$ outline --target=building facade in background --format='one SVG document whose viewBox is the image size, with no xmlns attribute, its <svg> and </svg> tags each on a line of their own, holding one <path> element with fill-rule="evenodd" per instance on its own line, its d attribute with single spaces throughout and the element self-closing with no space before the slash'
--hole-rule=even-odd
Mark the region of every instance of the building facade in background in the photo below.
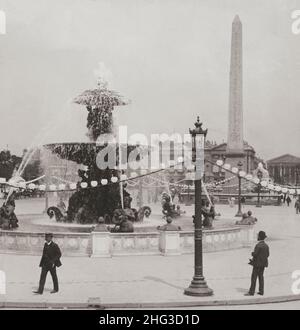
<svg viewBox="0 0 300 330">
<path fill-rule="evenodd" d="M 205 161 L 204 178 L 205 182 L 217 182 L 225 179 L 226 175 L 225 171 L 216 165 L 217 160 L 221 160 L 227 162 L 231 164 L 232 159 L 231 156 L 228 160 L 227 147 L 227 143 L 218 144 L 214 142 L 208 140 L 205 144 L 205 148 L 204 153 Z M 263 160 L 256 156 L 255 149 L 246 142 L 244 142 L 243 159 L 243 169 L 248 173 L 253 174 L 253 171 L 257 169 L 259 163 L 265 164 Z M 160 153 L 165 156 L 161 156 L 161 160 L 168 158 L 176 162 L 177 157 L 184 156 L 184 151 L 183 146 L 178 145 L 170 143 L 168 148 L 162 148 Z M 169 182 L 177 182 L 185 178 L 189 179 L 189 171 L 184 165 L 183 168 L 176 169 L 176 167 L 167 170 Z"/>
<path fill-rule="evenodd" d="M 300 157 L 295 156 L 288 154 L 283 155 L 267 161 L 267 167 L 270 175 L 273 179 L 275 183 L 279 184 L 296 186 L 300 186 Z"/>
</svg>

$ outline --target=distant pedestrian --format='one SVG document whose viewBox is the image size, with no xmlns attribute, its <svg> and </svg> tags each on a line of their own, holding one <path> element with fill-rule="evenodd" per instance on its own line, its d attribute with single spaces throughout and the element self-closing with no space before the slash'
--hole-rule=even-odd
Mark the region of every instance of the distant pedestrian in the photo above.
<svg viewBox="0 0 300 330">
<path fill-rule="evenodd" d="M 300 196 L 295 202 L 296 215 L 297 214 L 299 214 L 300 212 Z"/>
<path fill-rule="evenodd" d="M 41 272 L 38 290 L 33 293 L 39 294 L 43 294 L 45 284 L 48 271 L 50 271 L 51 276 L 53 281 L 53 289 L 50 293 L 55 293 L 59 291 L 58 279 L 56 272 L 56 267 L 60 267 L 62 265 L 60 260 L 61 256 L 61 252 L 58 245 L 52 241 L 53 235 L 52 233 L 45 233 L 45 240 L 46 240 L 43 251 L 43 254 L 40 262 Z"/>
<path fill-rule="evenodd" d="M 177 191 L 174 196 L 172 201 L 174 205 L 178 205 L 179 203 L 179 197 Z"/>
<path fill-rule="evenodd" d="M 232 209 L 233 208 L 235 203 L 235 199 L 236 198 L 232 197 L 228 199 L 229 205 Z"/>
<path fill-rule="evenodd" d="M 288 195 L 286 199 L 287 204 L 288 208 L 291 202 L 291 199 L 289 195 Z"/>
<path fill-rule="evenodd" d="M 249 264 L 253 266 L 251 278 L 251 285 L 248 293 L 244 294 L 247 296 L 253 296 L 255 292 L 256 282 L 258 277 L 259 283 L 259 289 L 258 294 L 260 295 L 264 295 L 264 269 L 269 266 L 268 265 L 269 249 L 268 245 L 264 241 L 267 237 L 265 232 L 261 230 L 258 234 L 258 242 L 255 247 L 254 252 L 252 252 L 252 257 L 254 258 L 250 259 L 250 260 Z"/>
</svg>

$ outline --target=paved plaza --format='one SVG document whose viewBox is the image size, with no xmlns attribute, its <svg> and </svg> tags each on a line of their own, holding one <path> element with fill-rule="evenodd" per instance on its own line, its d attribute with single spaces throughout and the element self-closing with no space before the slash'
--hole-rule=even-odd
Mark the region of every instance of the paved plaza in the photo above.
<svg viewBox="0 0 300 330">
<path fill-rule="evenodd" d="M 106 308 L 141 307 L 183 307 L 212 304 L 233 304 L 270 302 L 279 301 L 283 302 L 300 298 L 292 293 L 291 289 L 293 281 L 292 276 L 293 271 L 300 269 L 300 261 L 298 252 L 300 248 L 300 215 L 296 215 L 293 205 L 289 207 L 285 206 L 245 207 L 245 211 L 250 209 L 258 219 L 256 230 L 265 230 L 268 236 L 267 242 L 270 247 L 269 267 L 265 272 L 265 296 L 243 297 L 250 285 L 251 268 L 247 263 L 253 247 L 204 254 L 204 274 L 209 285 L 214 291 L 214 296 L 202 298 L 185 296 L 182 291 L 190 284 L 193 273 L 194 255 L 190 254 L 169 257 L 163 256 L 129 256 L 108 258 L 62 257 L 63 266 L 57 270 L 60 283 L 60 292 L 56 294 L 50 294 L 52 287 L 51 277 L 48 275 L 45 292 L 42 296 L 32 295 L 32 290 L 37 288 L 40 272 L 38 265 L 40 257 L 10 254 L 0 255 L 0 268 L 6 272 L 7 284 L 7 290 L 6 295 L 0 295 L 0 302 L 17 302 L 25 306 L 29 304 L 61 304 L 65 306 L 70 306 L 75 303 L 85 304 L 92 298 Z M 237 209 L 226 205 L 221 205 L 217 207 L 224 217 L 233 216 Z"/>
</svg>

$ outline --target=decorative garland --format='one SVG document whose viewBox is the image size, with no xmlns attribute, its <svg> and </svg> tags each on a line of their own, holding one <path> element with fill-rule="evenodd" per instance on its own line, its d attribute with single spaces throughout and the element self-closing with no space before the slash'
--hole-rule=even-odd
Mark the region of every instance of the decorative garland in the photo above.
<svg viewBox="0 0 300 330">
<path fill-rule="evenodd" d="M 184 163 L 180 157 L 180 161 L 176 164 L 173 164 L 168 167 L 166 167 L 150 172 L 144 169 L 144 173 L 140 175 L 132 171 L 130 178 L 123 174 L 119 178 L 116 176 L 111 176 L 110 182 L 106 179 L 102 179 L 100 182 L 96 181 L 91 181 L 89 185 L 87 182 L 73 183 L 57 177 L 52 177 L 58 180 L 65 182 L 58 185 L 51 184 L 47 185 L 45 184 L 37 185 L 32 182 L 34 182 L 44 177 L 44 176 L 27 182 L 23 181 L 13 184 L 6 182 L 6 178 L 0 178 L 0 184 L 7 185 L 17 189 L 27 190 L 25 189 L 33 190 L 37 189 L 41 191 L 49 192 L 72 191 L 76 190 L 80 188 L 85 189 L 98 188 L 103 186 L 125 182 L 130 186 L 134 187 L 138 184 L 135 180 L 155 174 L 169 169 Z M 215 165 L 235 175 L 233 176 L 215 183 L 210 183 L 205 186 L 208 188 L 220 185 L 230 181 L 239 176 L 246 181 L 250 182 L 258 186 L 259 184 L 267 190 L 279 193 L 293 194 L 300 194 L 298 187 L 289 188 L 278 185 L 269 183 L 265 180 L 261 180 L 255 177 L 251 174 L 248 174 L 244 171 L 240 171 L 235 167 L 233 167 L 229 164 L 224 164 L 223 160 L 218 160 L 216 164 L 208 160 L 205 161 Z M 188 188 L 189 185 L 178 183 L 186 179 L 184 179 L 174 183 L 165 181 L 152 177 L 151 179 L 162 184 L 167 184 L 184 188 Z M 238 185 L 232 185 L 231 188 Z M 151 186 L 151 182 L 147 185 Z"/>
<path fill-rule="evenodd" d="M 85 189 L 97 188 L 101 188 L 101 186 L 105 186 L 115 184 L 123 182 L 130 182 L 134 180 L 165 171 L 169 168 L 172 168 L 178 165 L 183 163 L 182 161 L 175 164 L 170 165 L 169 167 L 165 167 L 148 173 L 145 169 L 143 174 L 139 175 L 138 176 L 136 172 L 132 172 L 129 178 L 124 174 L 120 175 L 120 179 L 116 176 L 112 176 L 109 183 L 108 179 L 102 179 L 100 182 L 96 181 L 91 181 L 89 186 L 88 182 L 74 183 L 66 183 L 68 184 L 63 183 L 58 185 L 52 184 L 45 185 L 47 184 L 36 185 L 33 183 L 23 181 L 15 183 L 6 182 L 6 178 L 0 178 L 0 184 L 7 185 L 14 188 L 24 190 L 28 189 L 31 190 L 35 190 L 35 189 L 46 192 L 74 191 L 80 188 Z M 54 177 L 57 179 L 61 180 L 60 178 Z"/>
<path fill-rule="evenodd" d="M 235 174 L 235 176 L 239 176 L 243 179 L 256 185 L 260 185 L 270 191 L 274 191 L 274 192 L 294 195 L 295 194 L 300 194 L 300 192 L 297 188 L 288 188 L 275 184 L 275 185 L 270 183 L 266 180 L 260 180 L 259 178 L 255 177 L 251 174 L 248 173 L 248 174 L 244 171 L 239 171 L 239 169 L 235 167 L 231 167 L 231 165 L 227 163 L 225 163 L 221 160 L 217 160 L 216 164 L 213 163 L 213 162 L 206 160 L 210 163 L 216 165 L 220 168 L 231 173 Z"/>
</svg>

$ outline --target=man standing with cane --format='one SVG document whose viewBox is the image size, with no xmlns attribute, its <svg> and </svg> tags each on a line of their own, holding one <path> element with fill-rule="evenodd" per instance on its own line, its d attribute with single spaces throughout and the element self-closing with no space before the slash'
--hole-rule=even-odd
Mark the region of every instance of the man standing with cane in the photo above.
<svg viewBox="0 0 300 330">
<path fill-rule="evenodd" d="M 265 267 L 268 267 L 269 248 L 267 244 L 264 242 L 265 238 L 267 238 L 266 234 L 263 230 L 258 233 L 258 242 L 255 247 L 254 252 L 252 252 L 253 259 L 250 259 L 250 260 L 249 264 L 253 266 L 252 274 L 251 279 L 251 286 L 248 293 L 244 294 L 247 296 L 253 296 L 255 292 L 256 282 L 258 276 L 259 282 L 259 289 L 258 294 L 260 295 L 264 295 L 264 275 L 263 277 Z"/>
<path fill-rule="evenodd" d="M 40 277 L 39 286 L 38 290 L 33 293 L 39 294 L 43 294 L 44 287 L 48 271 L 50 271 L 51 276 L 53 281 L 53 289 L 50 293 L 55 293 L 59 291 L 58 280 L 56 272 L 56 267 L 60 267 L 62 265 L 60 261 L 61 256 L 61 252 L 57 244 L 52 241 L 53 235 L 52 233 L 45 233 L 45 239 L 46 241 L 44 246 L 43 253 L 39 266 L 42 268 Z"/>
</svg>

